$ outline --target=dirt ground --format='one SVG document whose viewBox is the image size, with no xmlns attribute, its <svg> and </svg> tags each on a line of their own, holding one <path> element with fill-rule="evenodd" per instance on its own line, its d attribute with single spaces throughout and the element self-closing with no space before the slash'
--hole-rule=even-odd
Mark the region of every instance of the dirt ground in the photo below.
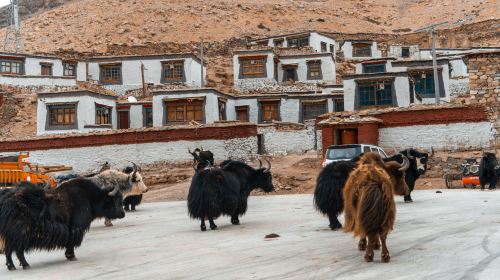
<svg viewBox="0 0 500 280">
<path fill-rule="evenodd" d="M 314 191 L 316 178 L 321 170 L 321 164 L 322 158 L 313 153 L 299 155 L 290 155 L 271 158 L 275 191 L 270 195 L 299 194 L 312 194 Z M 194 173 L 193 169 L 189 164 L 169 165 L 161 164 L 157 164 L 146 167 L 144 172 L 145 182 L 151 190 L 144 195 L 144 202 L 174 201 L 186 200 L 191 178 Z M 441 176 L 437 178 L 422 178 L 417 181 L 416 189 L 441 189 L 446 188 L 445 183 Z M 256 190 L 251 195 L 263 195 L 263 193 Z M 258 161 L 249 164 L 258 167 Z"/>
</svg>

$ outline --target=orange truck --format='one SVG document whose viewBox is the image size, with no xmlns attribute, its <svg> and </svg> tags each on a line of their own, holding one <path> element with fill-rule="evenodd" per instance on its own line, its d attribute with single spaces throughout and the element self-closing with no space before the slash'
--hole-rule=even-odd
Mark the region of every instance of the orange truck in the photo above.
<svg viewBox="0 0 500 280">
<path fill-rule="evenodd" d="M 32 166 L 30 162 L 26 160 L 29 156 L 29 153 L 20 153 L 19 155 L 15 156 L 0 157 L 0 186 L 12 186 L 22 181 L 28 181 L 35 184 L 40 184 L 52 188 L 55 186 L 55 182 L 53 178 L 41 172 L 38 165 Z"/>
</svg>

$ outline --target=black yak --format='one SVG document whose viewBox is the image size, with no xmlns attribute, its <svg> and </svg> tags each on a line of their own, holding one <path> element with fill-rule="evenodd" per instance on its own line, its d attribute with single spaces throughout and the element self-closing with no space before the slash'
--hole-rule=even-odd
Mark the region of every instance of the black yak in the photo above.
<svg viewBox="0 0 500 280">
<path fill-rule="evenodd" d="M 360 158 L 358 167 L 352 171 L 346 183 L 343 193 L 345 208 L 345 232 L 353 232 L 354 236 L 359 236 L 360 238 L 358 245 L 359 250 L 365 251 L 365 261 L 369 262 L 373 261 L 374 255 L 374 250 L 382 244 L 382 262 L 390 262 L 390 257 L 386 242 L 387 235 L 393 228 L 396 216 L 396 207 L 394 199 L 394 194 L 403 195 L 408 194 L 409 190 L 404 178 L 405 176 L 405 171 L 409 166 L 407 158 L 402 165 L 394 161 L 384 162 L 378 153 L 366 153 Z M 365 241 L 368 236 L 368 243 Z"/>
<path fill-rule="evenodd" d="M 427 166 L 429 159 L 428 153 L 420 152 L 414 149 L 407 149 L 383 161 L 397 161 L 401 164 L 403 161 L 401 155 L 404 155 L 410 162 L 410 166 L 405 173 L 405 181 L 408 186 L 409 190 L 409 194 L 404 196 L 404 201 L 407 203 L 413 202 L 411 196 L 411 192 L 414 190 L 417 179 L 427 171 Z M 434 154 L 434 151 L 431 147 L 431 158 Z"/>
<path fill-rule="evenodd" d="M 65 249 L 65 257 L 72 262 L 76 260 L 74 249 L 80 246 L 86 233 L 89 229 L 92 221 L 96 218 L 104 217 L 112 219 L 121 218 L 125 216 L 123 205 L 122 195 L 113 187 L 102 188 L 87 178 L 77 178 L 65 182 L 55 189 L 51 190 L 45 190 L 25 181 L 14 189 L 3 190 L 0 194 L 0 240 L 2 245 L 0 249 L 6 256 L 6 265 L 9 270 L 16 270 L 12 258 L 12 253 L 15 253 L 24 269 L 28 269 L 29 265 L 25 258 L 24 253 L 33 250 L 48 250 Z"/>
<path fill-rule="evenodd" d="M 190 153 L 193 157 L 193 165 L 197 167 L 195 168 L 200 170 L 210 166 L 214 166 L 214 156 L 212 152 L 210 151 L 204 151 L 203 148 L 199 149 L 200 148 L 196 148 L 193 153 L 188 148 L 189 155 Z"/>
<path fill-rule="evenodd" d="M 242 162 L 236 161 L 226 161 L 222 168 L 219 167 L 197 170 L 192 180 L 188 195 L 188 211 L 191 218 L 201 220 L 200 227 L 202 231 L 206 231 L 205 219 L 208 219 L 212 230 L 218 228 L 213 220 L 224 214 L 231 217 L 231 222 L 234 226 L 239 224 L 239 217 L 246 213 L 248 197 L 253 189 L 261 188 L 265 192 L 270 192 L 274 190 L 272 181 L 271 164 L 267 160 L 268 168 L 262 168 L 262 162 L 257 170 Z"/>
<path fill-rule="evenodd" d="M 479 179 L 481 187 L 481 190 L 484 190 L 486 184 L 489 184 L 489 190 L 495 189 L 498 178 L 500 172 L 498 162 L 495 153 L 484 152 L 480 162 L 479 171 Z"/>
</svg>

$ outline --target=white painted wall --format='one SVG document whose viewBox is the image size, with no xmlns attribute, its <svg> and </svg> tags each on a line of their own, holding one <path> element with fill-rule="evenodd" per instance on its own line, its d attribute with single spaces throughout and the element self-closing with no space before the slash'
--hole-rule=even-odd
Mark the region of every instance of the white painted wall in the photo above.
<svg viewBox="0 0 500 280">
<path fill-rule="evenodd" d="M 36 87 L 40 86 L 55 87 L 70 87 L 76 85 L 76 79 L 72 78 L 62 77 L 52 77 L 40 76 L 36 77 L 19 75 L 21 76 L 4 76 L 0 75 L 0 84 L 6 84 L 14 86 L 23 87 Z"/>
<path fill-rule="evenodd" d="M 334 45 L 334 55 L 337 49 L 337 48 L 335 40 L 317 33 L 315 32 L 311 32 L 309 39 L 309 45 L 317 52 L 321 52 L 321 42 L 323 42 L 327 43 L 327 52 L 330 52 L 330 45 Z"/>
<path fill-rule="evenodd" d="M 117 120 L 115 99 L 101 98 L 87 95 L 66 97 L 58 96 L 56 93 L 54 97 L 39 97 L 37 101 L 37 135 L 54 134 L 68 133 L 77 132 L 77 133 L 93 131 L 107 130 L 110 128 L 85 128 L 86 125 L 95 125 L 95 102 L 104 105 L 113 107 L 112 114 L 112 127 L 116 129 Z M 74 102 L 78 102 L 77 109 L 77 118 L 78 128 L 70 130 L 46 130 L 46 124 L 48 111 L 47 110 L 47 104 L 56 103 L 71 103 Z"/>
<path fill-rule="evenodd" d="M 273 55 L 272 51 L 265 53 L 253 53 L 237 54 L 233 55 L 233 63 L 234 83 L 235 87 L 244 90 L 249 90 L 271 85 L 276 85 L 276 81 L 274 78 L 274 64 Z M 266 66 L 266 77 L 258 78 L 248 78 L 240 79 L 240 66 L 239 57 L 247 55 L 262 55 L 267 55 Z"/>
<path fill-rule="evenodd" d="M 486 148 L 490 146 L 490 141 L 494 140 L 492 131 L 494 126 L 489 122 L 481 122 L 477 123 L 461 123 L 430 125 L 426 125 L 399 127 L 383 128 L 379 129 L 379 145 L 385 148 L 395 148 L 398 150 L 410 147 L 429 149 L 432 147 L 436 149 L 447 150 L 476 149 Z"/>
<path fill-rule="evenodd" d="M 26 57 L 25 64 L 25 75 L 29 75 L 40 76 L 41 74 L 41 67 L 40 62 L 46 63 L 50 63 L 54 65 L 52 65 L 53 76 L 63 76 L 63 68 L 62 59 L 54 58 L 50 58 Z"/>
<path fill-rule="evenodd" d="M 409 81 L 407 76 L 396 76 L 393 82 L 394 92 L 395 90 L 396 96 L 396 103 L 398 107 L 408 107 L 410 104 L 410 94 Z"/>
<path fill-rule="evenodd" d="M 143 109 L 143 105 L 141 104 L 131 104 L 129 114 L 130 122 L 129 124 L 130 128 L 140 128 L 144 127 L 144 123 L 143 116 L 144 118 Z"/>
<path fill-rule="evenodd" d="M 258 114 L 259 110 L 258 106 L 258 102 L 256 98 L 249 98 L 247 99 L 236 99 L 235 102 L 235 106 L 249 106 L 249 121 L 253 123 L 258 123 Z"/>
<path fill-rule="evenodd" d="M 389 46 L 389 48 L 387 56 L 390 57 L 408 59 L 419 59 L 420 56 L 419 45 L 412 45 L 410 46 Z M 410 55 L 411 56 L 403 58 L 402 55 L 402 48 L 404 47 L 409 47 L 409 51 Z"/>
<path fill-rule="evenodd" d="M 356 84 L 355 80 L 351 78 L 352 79 L 345 79 L 343 80 L 344 90 L 344 110 L 347 111 L 354 111 L 355 109 L 355 100 Z"/>
<path fill-rule="evenodd" d="M 353 49 L 352 42 L 350 41 L 345 41 L 341 48 L 341 50 L 343 54 L 345 59 L 365 59 L 368 57 L 353 57 Z M 378 50 L 376 42 L 372 42 L 371 49 L 371 57 L 368 58 L 381 58 L 382 54 L 380 50 Z"/>
<path fill-rule="evenodd" d="M 315 149 L 315 138 L 317 141 L 317 149 L 321 150 L 321 130 L 317 131 L 316 138 L 314 131 L 314 121 L 308 121 L 303 129 L 291 130 L 283 130 L 277 129 L 275 125 L 258 126 L 258 133 L 263 135 L 264 139 L 264 148 L 266 153 L 274 155 L 284 155 L 292 153 L 302 153 Z"/>
<path fill-rule="evenodd" d="M 451 72 L 450 78 L 467 77 L 468 75 L 467 66 L 463 60 L 464 59 L 454 59 L 449 61 Z"/>
<path fill-rule="evenodd" d="M 280 107 L 281 121 L 286 122 L 298 123 L 299 121 L 300 104 L 300 100 L 298 99 L 291 99 L 281 98 Z"/>
<path fill-rule="evenodd" d="M 335 64 L 333 58 L 329 53 L 323 57 L 308 57 L 310 58 L 302 57 L 298 57 L 296 58 L 292 57 L 280 58 L 280 63 L 278 66 L 278 83 L 283 81 L 284 72 L 283 65 L 290 64 L 298 64 L 297 69 L 297 77 L 299 82 L 310 83 L 317 83 L 318 81 L 335 82 L 336 80 Z M 319 80 L 308 80 L 307 77 L 308 67 L 307 62 L 312 60 L 321 60 L 321 67 L 323 79 Z"/>
<path fill-rule="evenodd" d="M 85 62 L 78 62 L 77 65 L 77 80 L 80 81 L 87 81 L 87 63 Z"/>
<path fill-rule="evenodd" d="M 30 162 L 46 165 L 65 165 L 73 167 L 73 170 L 78 173 L 82 172 L 97 171 L 104 162 L 109 162 L 113 168 L 121 168 L 127 166 L 132 161 L 140 165 L 153 163 L 163 161 L 175 163 L 180 162 L 192 161 L 192 156 L 185 152 L 189 147 L 192 151 L 195 147 L 203 146 L 204 149 L 213 151 L 216 161 L 222 161 L 228 159 L 234 159 L 247 160 L 255 157 L 257 150 L 257 137 L 249 137 L 247 138 L 237 138 L 225 140 L 178 141 L 170 142 L 160 142 L 140 144 L 118 145 L 113 145 L 93 147 L 71 148 L 34 151 L 30 151 Z"/>
</svg>

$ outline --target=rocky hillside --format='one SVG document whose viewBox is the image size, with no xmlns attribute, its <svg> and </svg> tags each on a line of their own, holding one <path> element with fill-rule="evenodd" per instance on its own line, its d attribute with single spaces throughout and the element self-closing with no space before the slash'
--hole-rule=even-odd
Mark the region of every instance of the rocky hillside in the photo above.
<svg viewBox="0 0 500 280">
<path fill-rule="evenodd" d="M 74 0 L 19 0 L 19 12 L 22 19 L 25 19 L 33 16 L 34 15 L 54 8 Z M 9 23 L 8 18 L 9 14 L 8 7 L 7 6 L 0 8 L 0 27 L 6 27 Z"/>
<path fill-rule="evenodd" d="M 50 51 L 61 48 L 83 51 L 104 51 L 110 43 L 133 45 L 139 45 L 149 42 L 183 42 L 198 41 L 201 35 L 208 41 L 286 33 L 314 29 L 331 32 L 359 33 L 403 33 L 412 31 L 428 24 L 447 20 L 451 22 L 462 20 L 467 24 L 487 20 L 500 18 L 498 0 L 394 0 L 274 0 L 173 0 L 167 1 L 145 0 L 75 0 L 71 1 L 57 0 L 21 0 L 21 14 L 28 18 L 23 20 L 22 26 L 25 38 L 25 43 L 27 51 Z M 49 9 L 62 3 L 65 5 Z"/>
</svg>

